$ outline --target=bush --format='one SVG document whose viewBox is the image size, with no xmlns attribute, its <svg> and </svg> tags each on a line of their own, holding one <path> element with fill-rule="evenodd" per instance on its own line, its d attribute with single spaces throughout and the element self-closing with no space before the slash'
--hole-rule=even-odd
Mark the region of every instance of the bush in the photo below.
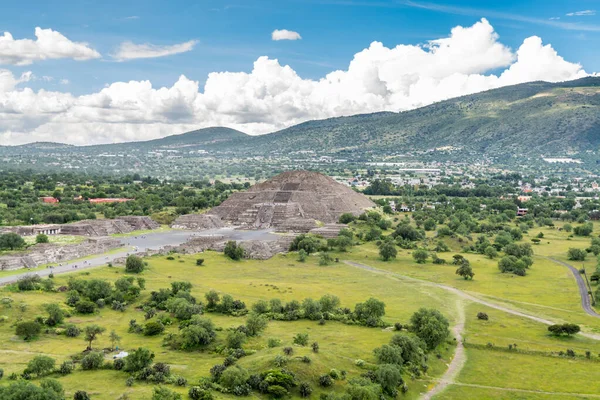
<svg viewBox="0 0 600 400">
<path fill-rule="evenodd" d="M 213 400 L 213 397 L 210 391 L 208 390 L 203 389 L 198 386 L 194 386 L 189 389 L 188 394 L 189 398 L 192 400 Z"/>
<path fill-rule="evenodd" d="M 91 352 L 85 355 L 81 361 L 81 368 L 84 370 L 94 370 L 98 369 L 102 366 L 104 361 L 104 357 L 102 353 L 98 352 Z"/>
<path fill-rule="evenodd" d="M 182 399 L 181 395 L 165 387 L 161 386 L 157 387 L 154 387 L 153 396 L 152 395 L 152 400 L 180 400 Z"/>
<path fill-rule="evenodd" d="M 237 365 L 231 367 L 226 369 L 221 375 L 219 382 L 222 386 L 228 389 L 233 389 L 236 387 L 245 385 L 249 377 L 248 371 L 241 367 Z"/>
<path fill-rule="evenodd" d="M 204 259 L 200 259 L 202 258 L 196 260 L 196 265 L 198 266 L 202 266 L 204 262 Z"/>
<path fill-rule="evenodd" d="M 564 324 L 558 324 L 552 325 L 548 327 L 548 331 L 553 335 L 556 336 L 560 336 L 565 335 L 569 336 L 577 333 L 581 331 L 579 325 L 566 323 Z"/>
<path fill-rule="evenodd" d="M 74 395 L 73 400 L 90 400 L 90 398 L 86 391 L 76 391 Z"/>
<path fill-rule="evenodd" d="M 329 374 L 324 374 L 319 377 L 319 385 L 323 387 L 329 387 L 333 385 L 333 380 Z"/>
<path fill-rule="evenodd" d="M 430 350 L 433 349 L 443 342 L 449 335 L 449 322 L 438 310 L 422 308 L 411 316 L 411 321 L 412 329 L 417 336 L 424 341 Z"/>
<path fill-rule="evenodd" d="M 55 364 L 55 360 L 47 356 L 39 355 L 30 360 L 25 371 L 29 374 L 34 374 L 39 377 L 49 374 L 54 368 Z"/>
<path fill-rule="evenodd" d="M 326 252 L 322 252 L 319 259 L 319 265 L 322 266 L 326 266 L 330 265 L 333 261 L 332 257 Z"/>
<path fill-rule="evenodd" d="M 28 341 L 38 336 L 41 331 L 41 326 L 38 322 L 32 321 L 27 321 L 25 322 L 21 322 L 17 324 L 16 329 L 16 334 L 21 337 L 25 340 Z"/>
<path fill-rule="evenodd" d="M 299 387 L 300 396 L 304 398 L 308 397 L 312 394 L 313 390 L 311 386 L 307 383 L 306 382 L 302 382 Z"/>
<path fill-rule="evenodd" d="M 126 262 L 125 271 L 129 273 L 139 273 L 143 272 L 145 265 L 143 261 L 139 256 L 133 255 L 129 255 L 126 260 Z"/>
<path fill-rule="evenodd" d="M 75 368 L 74 364 L 70 361 L 64 361 L 59 368 L 59 373 L 63 375 L 67 375 L 73 372 L 74 368 Z"/>
<path fill-rule="evenodd" d="M 426 250 L 422 249 L 418 249 L 412 252 L 412 256 L 415 261 L 420 264 L 426 263 L 426 261 L 429 257 L 429 252 Z"/>
<path fill-rule="evenodd" d="M 308 343 L 309 339 L 309 335 L 306 333 L 299 333 L 295 335 L 293 339 L 293 343 L 302 346 L 306 346 Z"/>
<path fill-rule="evenodd" d="M 397 257 L 397 250 L 395 245 L 391 242 L 386 242 L 380 247 L 379 254 L 383 261 L 388 261 Z"/>
<path fill-rule="evenodd" d="M 587 254 L 586 250 L 574 248 L 570 248 L 568 251 L 568 259 L 574 261 L 585 261 Z"/>
<path fill-rule="evenodd" d="M 269 348 L 272 348 L 277 347 L 281 345 L 281 340 L 277 338 L 269 338 L 267 343 Z"/>
<path fill-rule="evenodd" d="M 164 331 L 165 327 L 164 326 L 161 322 L 157 321 L 150 321 L 144 326 L 144 330 L 143 332 L 145 336 L 155 336 L 160 334 Z"/>
<path fill-rule="evenodd" d="M 49 243 L 49 239 L 47 235 L 41 233 L 37 235 L 36 236 L 36 240 L 35 238 L 36 243 L 40 244 L 41 243 Z"/>
<path fill-rule="evenodd" d="M 79 300 L 75 306 L 75 308 L 78 313 L 85 314 L 90 314 L 94 313 L 96 309 L 96 305 L 94 302 L 87 300 Z"/>
<path fill-rule="evenodd" d="M 228 257 L 233 260 L 239 260 L 243 258 L 244 256 L 244 249 L 240 246 L 234 241 L 228 241 L 224 249 L 224 254 Z"/>
<path fill-rule="evenodd" d="M 483 312 L 478 312 L 477 315 L 477 319 L 482 320 L 483 320 L 487 321 L 489 318 L 487 313 Z"/>
</svg>

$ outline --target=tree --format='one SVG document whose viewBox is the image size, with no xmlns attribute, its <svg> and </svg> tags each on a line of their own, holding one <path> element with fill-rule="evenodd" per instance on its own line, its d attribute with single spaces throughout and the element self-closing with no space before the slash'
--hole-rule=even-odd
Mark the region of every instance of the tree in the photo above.
<svg viewBox="0 0 600 400">
<path fill-rule="evenodd" d="M 552 335 L 557 336 L 567 335 L 568 336 L 578 333 L 580 329 L 579 325 L 566 323 L 564 324 L 558 324 L 552 325 L 548 327 L 548 330 Z"/>
<path fill-rule="evenodd" d="M 182 399 L 181 395 L 163 386 L 158 386 L 160 387 L 154 387 L 153 392 L 152 400 L 180 400 Z"/>
<path fill-rule="evenodd" d="M 110 333 L 109 338 L 111 342 L 111 349 L 114 350 L 117 344 L 119 344 L 121 340 L 121 338 L 113 329 Z"/>
<path fill-rule="evenodd" d="M 24 239 L 19 235 L 15 233 L 9 232 L 11 233 L 1 234 L 0 237 L 0 250 L 17 250 L 25 247 L 26 243 Z"/>
<path fill-rule="evenodd" d="M 97 352 L 92 351 L 85 355 L 81 361 L 81 368 L 84 370 L 96 370 L 103 366 L 104 361 L 104 357 L 103 353 Z"/>
<path fill-rule="evenodd" d="M 219 294 L 214 290 L 211 290 L 205 294 L 205 298 L 207 301 L 207 307 L 208 309 L 212 309 L 216 308 L 219 302 L 220 298 Z"/>
<path fill-rule="evenodd" d="M 28 400 L 32 399 L 39 400 L 64 400 L 62 393 L 57 393 L 54 388 L 47 385 L 44 387 L 40 387 L 24 380 L 20 380 L 7 386 L 0 386 L 0 398 L 7 400 Z"/>
<path fill-rule="evenodd" d="M 568 233 L 570 233 L 573 229 L 572 225 L 570 224 L 566 224 L 563 226 L 563 230 Z"/>
<path fill-rule="evenodd" d="M 568 253 L 568 259 L 574 261 L 585 261 L 587 254 L 588 253 L 584 250 L 575 248 L 569 248 Z"/>
<path fill-rule="evenodd" d="M 380 320 L 385 314 L 385 303 L 374 298 L 370 298 L 363 303 L 356 304 L 354 314 L 356 319 L 362 323 L 368 326 L 376 326 L 379 324 Z"/>
<path fill-rule="evenodd" d="M 497 250 L 492 246 L 489 246 L 485 248 L 484 252 L 487 257 L 491 259 L 494 259 L 498 254 Z"/>
<path fill-rule="evenodd" d="M 423 228 L 427 231 L 432 231 L 436 229 L 436 222 L 434 219 L 430 218 L 429 218 L 425 220 L 423 224 Z"/>
<path fill-rule="evenodd" d="M 139 273 L 143 272 L 145 265 L 144 266 L 144 261 L 139 256 L 133 255 L 129 255 L 126 260 L 126 264 L 125 268 L 126 272 L 131 273 Z"/>
<path fill-rule="evenodd" d="M 403 382 L 399 367 L 395 365 L 388 364 L 384 364 L 379 366 L 376 370 L 374 374 L 376 382 L 380 384 L 384 392 L 393 397 L 396 397 L 397 389 Z"/>
<path fill-rule="evenodd" d="M 37 355 L 31 360 L 29 362 L 26 369 L 26 372 L 33 374 L 39 377 L 46 375 L 52 372 L 54 368 L 55 364 L 55 360 L 50 357 L 41 355 Z"/>
<path fill-rule="evenodd" d="M 471 266 L 467 263 L 462 263 L 456 271 L 456 274 L 463 277 L 465 280 L 472 279 L 474 275 L 474 273 Z"/>
<path fill-rule="evenodd" d="M 404 362 L 402 355 L 402 349 L 397 346 L 385 344 L 380 347 L 374 350 L 374 354 L 376 359 L 379 364 L 393 364 L 401 366 Z"/>
<path fill-rule="evenodd" d="M 85 340 L 89 343 L 88 345 L 88 349 L 92 350 L 92 342 L 96 340 L 98 336 L 104 332 L 105 330 L 106 329 L 97 325 L 93 324 L 94 325 L 89 325 L 84 328 L 84 334 Z"/>
<path fill-rule="evenodd" d="M 246 332 L 247 336 L 251 337 L 259 335 L 267 326 L 268 321 L 265 317 L 259 314 L 255 313 L 251 313 L 246 320 Z"/>
<path fill-rule="evenodd" d="M 73 400 L 90 400 L 90 398 L 86 391 L 76 391 L 74 395 Z"/>
<path fill-rule="evenodd" d="M 62 323 L 64 319 L 64 313 L 62 309 L 56 304 L 52 303 L 53 304 L 46 304 L 45 308 L 49 315 L 45 322 L 49 326 L 54 326 Z"/>
<path fill-rule="evenodd" d="M 246 340 L 247 338 L 246 334 L 240 331 L 236 330 L 234 331 L 230 331 L 227 336 L 226 340 L 226 344 L 227 348 L 232 349 L 240 349 Z"/>
<path fill-rule="evenodd" d="M 41 233 L 36 236 L 36 243 L 40 244 L 43 243 L 49 243 L 49 239 L 48 236 L 42 233 Z"/>
<path fill-rule="evenodd" d="M 155 356 L 153 352 L 147 348 L 139 347 L 139 348 L 129 353 L 129 355 L 124 359 L 125 363 L 123 370 L 127 372 L 134 373 L 142 370 L 146 368 L 151 366 Z"/>
<path fill-rule="evenodd" d="M 38 336 L 41 331 L 41 326 L 38 322 L 32 321 L 28 321 L 24 322 L 21 322 L 16 325 L 16 334 L 21 337 L 25 340 L 28 341 Z"/>
<path fill-rule="evenodd" d="M 233 260 L 239 260 L 243 258 L 244 254 L 244 249 L 240 246 L 234 241 L 228 241 L 225 246 L 224 250 L 224 254 L 228 257 Z"/>
<path fill-rule="evenodd" d="M 422 308 L 412 315 L 411 320 L 412 330 L 420 339 L 424 341 L 428 348 L 432 350 L 444 341 L 449 335 L 449 322 L 438 310 Z"/>
<path fill-rule="evenodd" d="M 420 264 L 424 264 L 429 257 L 429 252 L 426 250 L 422 249 L 418 249 L 413 251 L 412 256 L 415 261 Z"/>
<path fill-rule="evenodd" d="M 356 220 L 356 216 L 351 213 L 343 213 L 339 218 L 339 223 L 342 224 L 348 224 Z"/>
<path fill-rule="evenodd" d="M 144 327 L 143 335 L 148 336 L 155 336 L 160 334 L 164 331 L 165 327 L 160 321 L 149 321 Z"/>
<path fill-rule="evenodd" d="M 388 261 L 392 259 L 395 259 L 397 255 L 397 250 L 393 242 L 388 241 L 388 242 L 383 243 L 379 251 L 380 257 L 381 257 L 383 261 Z"/>
<path fill-rule="evenodd" d="M 236 365 L 225 370 L 221 375 L 219 382 L 221 385 L 228 389 L 233 389 L 237 387 L 245 385 L 249 377 L 248 371 L 238 365 Z"/>
</svg>

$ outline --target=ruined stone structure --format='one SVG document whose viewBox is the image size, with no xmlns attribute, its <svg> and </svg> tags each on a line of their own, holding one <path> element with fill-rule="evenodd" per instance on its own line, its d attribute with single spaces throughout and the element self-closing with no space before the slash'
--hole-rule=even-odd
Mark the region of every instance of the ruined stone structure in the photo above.
<svg viewBox="0 0 600 400">
<path fill-rule="evenodd" d="M 265 260 L 270 258 L 279 253 L 287 252 L 295 235 L 282 236 L 274 240 L 244 240 L 236 242 L 244 249 L 245 254 L 245 258 Z M 223 251 L 226 244 L 229 239 L 222 235 L 203 235 L 197 236 L 190 239 L 185 243 L 179 246 L 164 249 L 166 250 L 173 250 L 179 253 L 188 254 L 198 253 L 206 250 Z"/>
<path fill-rule="evenodd" d="M 6 227 L 0 229 L 0 233 L 13 232 L 23 236 L 29 236 L 41 233 L 48 235 L 55 235 L 60 234 L 69 235 L 92 236 L 107 236 L 112 234 L 127 233 L 137 230 L 151 230 L 159 228 L 161 226 L 149 217 L 145 216 L 125 216 L 114 219 L 84 220 L 68 224 L 34 225 Z"/>
<path fill-rule="evenodd" d="M 126 216 L 113 219 L 85 220 L 70 224 L 61 225 L 61 233 L 69 235 L 98 236 L 107 236 L 113 234 L 117 234 L 128 233 L 136 230 L 157 229 L 160 225 L 147 216 Z"/>
<path fill-rule="evenodd" d="M 360 214 L 366 209 L 374 206 L 373 202 L 365 196 L 360 194 L 328 177 L 319 173 L 306 171 L 288 171 L 262 183 L 253 186 L 246 191 L 234 193 L 220 205 L 212 209 L 209 213 L 220 217 L 224 222 L 250 229 L 274 228 L 280 230 L 299 232 L 306 232 L 317 227 L 315 220 L 330 224 L 337 223 L 340 216 L 344 213 Z"/>
<path fill-rule="evenodd" d="M 37 244 L 30 247 L 27 251 L 4 256 L 0 256 L 0 270 L 10 270 L 24 268 L 31 268 L 50 263 L 55 263 L 84 257 L 95 254 L 100 254 L 122 246 L 120 241 L 113 238 L 102 237 L 98 238 L 90 238 L 81 243 L 69 245 L 43 244 Z"/>
<path fill-rule="evenodd" d="M 340 230 L 348 226 L 344 224 L 326 224 L 324 226 L 310 230 L 308 233 L 317 235 L 321 236 L 326 239 L 333 238 L 337 238 L 339 234 Z"/>
<path fill-rule="evenodd" d="M 225 226 L 222 220 L 218 216 L 209 214 L 188 214 L 179 216 L 173 223 L 170 227 L 177 229 L 189 229 L 200 230 L 220 228 Z"/>
</svg>

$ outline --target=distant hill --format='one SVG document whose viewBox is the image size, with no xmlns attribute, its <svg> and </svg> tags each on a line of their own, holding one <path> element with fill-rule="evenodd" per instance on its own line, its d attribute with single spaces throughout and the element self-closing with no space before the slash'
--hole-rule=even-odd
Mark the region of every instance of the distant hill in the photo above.
<svg viewBox="0 0 600 400">
<path fill-rule="evenodd" d="M 267 135 L 249 138 L 245 151 L 282 151 L 328 149 L 335 151 L 354 150 L 382 153 L 402 152 L 406 150 L 424 150 L 448 146 L 458 147 L 475 152 L 496 155 L 508 153 L 513 154 L 552 154 L 573 151 L 598 150 L 600 143 L 600 77 L 591 77 L 562 83 L 535 82 L 506 87 L 452 99 L 414 110 L 398 113 L 380 113 L 328 119 L 308 122 Z"/>
<path fill-rule="evenodd" d="M 560 83 L 535 82 L 516 85 L 451 99 L 418 109 L 399 113 L 385 112 L 309 121 L 277 132 L 260 136 L 252 136 L 230 128 L 212 127 L 149 141 L 79 147 L 50 143 L 37 143 L 14 147 L 0 147 L 0 154 L 17 153 L 33 149 L 37 151 L 91 152 L 95 153 L 127 150 L 146 151 L 165 149 L 205 150 L 220 153 L 232 153 L 240 156 L 274 154 L 287 154 L 302 150 L 311 150 L 356 159 L 366 155 L 385 155 L 444 148 L 460 149 L 461 153 L 482 154 L 498 157 L 521 155 L 561 155 L 600 150 L 600 77 L 589 77 L 578 80 Z"/>
</svg>

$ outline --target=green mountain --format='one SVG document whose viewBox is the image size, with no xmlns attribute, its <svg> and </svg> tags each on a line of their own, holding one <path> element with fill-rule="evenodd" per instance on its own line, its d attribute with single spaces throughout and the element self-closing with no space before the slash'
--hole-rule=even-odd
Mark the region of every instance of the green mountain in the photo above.
<svg viewBox="0 0 600 400">
<path fill-rule="evenodd" d="M 281 131 L 247 140 L 246 151 L 283 151 L 328 149 L 334 152 L 338 151 L 388 153 L 400 153 L 409 150 L 424 150 L 449 146 L 488 155 L 518 154 L 562 154 L 600 149 L 600 77 L 590 77 L 562 83 L 535 82 L 506 87 L 452 99 L 414 110 L 398 113 L 380 113 L 307 122 Z"/>
</svg>

